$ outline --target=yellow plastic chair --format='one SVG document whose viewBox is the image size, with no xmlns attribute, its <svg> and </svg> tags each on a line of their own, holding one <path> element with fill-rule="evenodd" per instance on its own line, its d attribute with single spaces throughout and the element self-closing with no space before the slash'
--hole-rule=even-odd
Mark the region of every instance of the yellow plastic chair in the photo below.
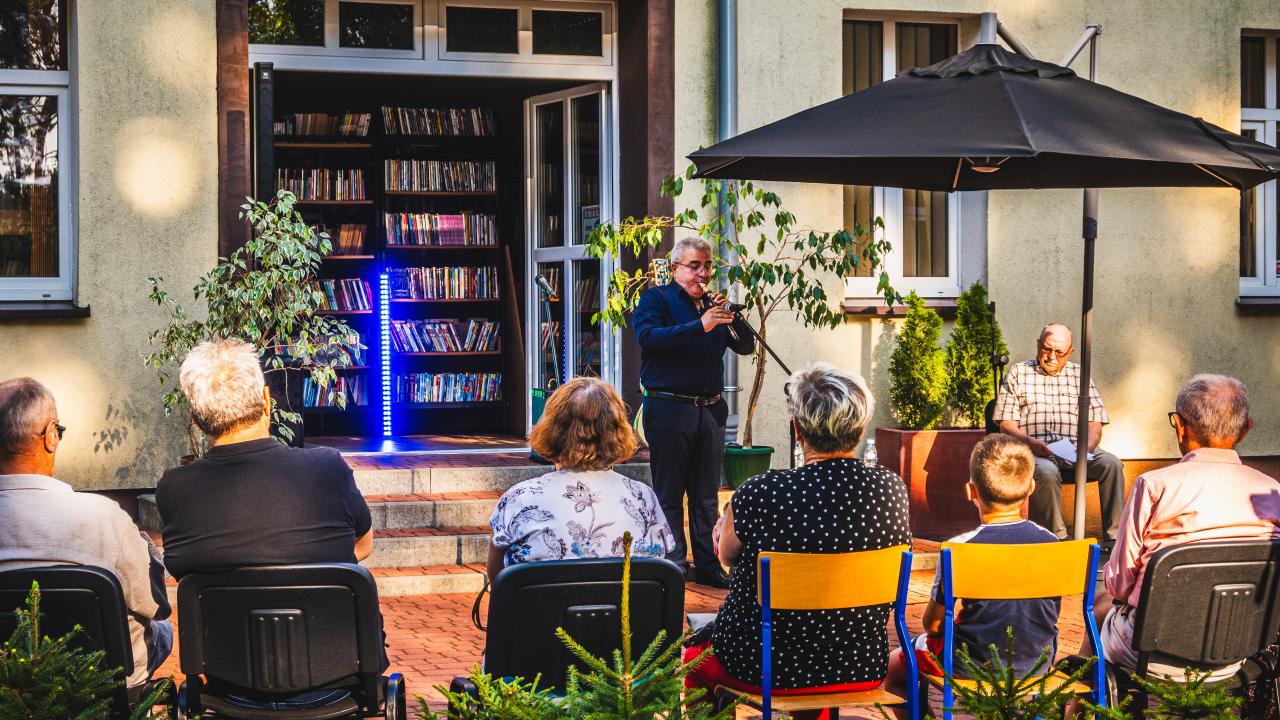
<svg viewBox="0 0 1280 720">
<path fill-rule="evenodd" d="M 879 550 L 844 553 L 807 553 L 761 552 L 758 559 L 758 599 L 762 612 L 762 693 L 756 694 L 722 686 L 715 689 L 718 698 L 740 698 L 763 713 L 764 720 L 771 720 L 773 711 L 788 714 L 827 710 L 829 720 L 837 720 L 840 706 L 906 705 L 911 718 L 918 718 L 917 683 L 908 683 L 908 698 L 902 698 L 881 688 L 870 691 L 773 697 L 772 687 L 772 610 L 830 610 L 863 607 L 893 603 L 895 626 L 901 647 L 911 647 L 906 625 L 906 604 L 912 559 L 909 545 L 900 545 Z M 911 678 L 916 675 L 916 663 L 914 653 L 903 653 Z"/>
<path fill-rule="evenodd" d="M 1085 627 L 1097 660 L 1091 671 L 1093 687 L 1080 683 L 1072 683 L 1069 689 L 1078 694 L 1089 694 L 1093 702 L 1101 707 L 1106 707 L 1106 667 L 1093 611 L 1098 562 L 1100 550 L 1093 539 L 1017 545 L 966 543 L 943 543 L 940 556 L 945 612 L 942 666 L 947 676 L 925 675 L 929 682 L 943 688 L 944 720 L 951 720 L 954 701 L 954 690 L 948 678 L 953 678 L 955 603 L 956 598 L 980 600 L 1013 600 L 1046 598 L 1083 593 L 1082 611 Z M 1065 685 L 1068 675 L 1052 670 L 1047 674 L 1049 688 Z M 953 679 L 956 683 L 968 688 L 976 688 L 975 680 Z"/>
</svg>

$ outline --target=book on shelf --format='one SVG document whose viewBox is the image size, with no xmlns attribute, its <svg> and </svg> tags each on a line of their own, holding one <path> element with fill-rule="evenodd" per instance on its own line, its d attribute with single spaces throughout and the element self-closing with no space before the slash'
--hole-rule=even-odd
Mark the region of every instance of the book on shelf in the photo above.
<svg viewBox="0 0 1280 720">
<path fill-rule="evenodd" d="M 424 267 L 392 268 L 388 270 L 389 291 L 391 299 L 498 299 L 499 286 L 497 268 L 493 266 L 481 267 Z"/>
<path fill-rule="evenodd" d="M 357 255 L 364 254 L 364 244 L 367 228 L 366 224 L 352 223 L 343 223 L 337 229 L 324 225 L 315 226 L 316 233 L 323 232 L 329 235 L 331 242 L 330 255 Z"/>
<path fill-rule="evenodd" d="M 334 135 L 354 137 L 364 137 L 368 135 L 372 113 L 352 113 L 348 112 L 340 115 L 334 115 L 323 113 L 297 113 L 281 117 L 273 122 L 273 131 L 276 136 L 307 136 Z"/>
<path fill-rule="evenodd" d="M 554 292 L 554 296 L 557 300 L 562 297 L 561 287 L 561 265 L 546 265 L 538 267 L 538 273 L 545 278 Z"/>
<path fill-rule="evenodd" d="M 309 377 L 305 377 L 303 383 L 303 406 L 310 408 L 339 408 L 339 398 L 345 399 L 345 408 L 368 406 L 367 384 L 365 376 L 344 376 L 337 376 L 333 382 L 318 383 Z"/>
<path fill-rule="evenodd" d="M 317 364 L 341 367 L 363 366 L 367 365 L 366 347 L 359 332 L 354 330 L 351 334 L 342 336 L 333 336 L 331 341 L 319 347 L 315 355 L 315 360 Z"/>
<path fill-rule="evenodd" d="M 597 293 L 598 281 L 596 277 L 582 277 L 577 280 L 575 284 L 575 290 L 577 309 L 580 312 L 596 312 L 599 308 L 599 298 Z"/>
<path fill-rule="evenodd" d="M 406 373 L 393 375 L 393 401 L 399 403 L 426 403 L 481 402 L 501 400 L 502 373 Z"/>
<path fill-rule="evenodd" d="M 365 189 L 364 171 L 359 169 L 293 168 L 277 168 L 277 190 L 286 190 L 293 193 L 299 200 L 367 200 Z"/>
<path fill-rule="evenodd" d="M 398 213 L 385 213 L 386 240 L 388 245 L 429 246 L 495 246 L 497 237 L 496 217 L 492 214 L 476 213 L 422 213 L 402 212 Z"/>
<path fill-rule="evenodd" d="M 500 335 L 500 323 L 480 318 L 465 321 L 451 320 L 391 320 L 391 332 L 393 347 L 398 352 L 489 352 L 498 350 Z"/>
<path fill-rule="evenodd" d="M 386 159 L 384 163 L 385 179 L 385 190 L 393 192 L 491 192 L 496 190 L 495 171 L 495 161 Z"/>
<path fill-rule="evenodd" d="M 552 348 L 552 339 L 560 337 L 561 325 L 560 321 L 552 321 L 549 326 L 545 320 L 540 325 L 541 348 L 545 351 L 550 352 Z"/>
<path fill-rule="evenodd" d="M 322 310 L 341 311 L 366 311 L 372 309 L 372 298 L 371 287 L 366 280 L 356 278 L 352 279 L 325 279 L 318 281 L 319 288 L 322 292 Z"/>
<path fill-rule="evenodd" d="M 387 135 L 466 136 L 496 136 L 496 128 L 492 110 L 483 108 L 417 108 L 382 106 L 384 127 Z"/>
</svg>

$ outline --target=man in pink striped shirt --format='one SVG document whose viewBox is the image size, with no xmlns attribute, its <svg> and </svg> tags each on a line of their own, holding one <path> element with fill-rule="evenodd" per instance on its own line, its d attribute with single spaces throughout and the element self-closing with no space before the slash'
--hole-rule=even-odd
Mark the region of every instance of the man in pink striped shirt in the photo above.
<svg viewBox="0 0 1280 720">
<path fill-rule="evenodd" d="M 1237 379 L 1220 375 L 1203 374 L 1194 376 L 1178 392 L 1175 411 L 1168 414 L 1183 458 L 1176 464 L 1143 474 L 1136 480 L 1122 513 L 1117 541 L 1104 571 L 1106 593 L 1101 593 L 1096 608 L 1101 625 L 1101 638 L 1108 660 L 1130 669 L 1136 668 L 1137 656 L 1132 646 L 1134 610 L 1140 602 L 1144 571 L 1151 557 L 1162 548 L 1206 541 L 1251 541 L 1280 539 L 1280 482 L 1243 464 L 1234 448 L 1252 428 L 1246 387 Z M 1214 677 L 1229 676 L 1236 670 L 1233 666 L 1214 673 Z M 1168 674 L 1181 679 L 1181 668 L 1168 668 Z"/>
</svg>

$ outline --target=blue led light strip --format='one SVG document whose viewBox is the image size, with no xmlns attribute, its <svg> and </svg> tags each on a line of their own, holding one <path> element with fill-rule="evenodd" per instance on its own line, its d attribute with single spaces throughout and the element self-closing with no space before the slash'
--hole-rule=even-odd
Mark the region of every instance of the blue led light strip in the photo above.
<svg viewBox="0 0 1280 720">
<path fill-rule="evenodd" d="M 382 403 L 382 436 L 387 437 L 392 436 L 391 404 L 391 370 L 389 316 L 390 312 L 389 295 L 389 281 L 387 272 L 381 272 L 379 276 L 379 323 L 381 395 Z"/>
</svg>

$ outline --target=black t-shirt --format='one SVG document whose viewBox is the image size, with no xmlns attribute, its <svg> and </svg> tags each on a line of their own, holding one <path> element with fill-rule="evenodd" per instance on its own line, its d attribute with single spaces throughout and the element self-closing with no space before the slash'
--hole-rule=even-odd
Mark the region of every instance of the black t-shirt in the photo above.
<svg viewBox="0 0 1280 720">
<path fill-rule="evenodd" d="M 717 617 L 712 639 L 715 656 L 732 677 L 755 686 L 761 683 L 761 611 L 757 599 L 757 561 L 760 552 L 844 553 L 879 549 L 911 543 L 908 515 L 908 497 L 903 480 L 885 467 L 867 467 L 858 459 L 836 458 L 807 464 L 793 470 L 772 470 L 748 480 L 731 497 L 734 529 L 743 547 L 731 579 L 731 589 Z M 880 680 L 886 676 L 888 660 L 887 623 L 890 605 L 815 611 L 775 611 L 774 616 L 773 687 L 791 689 Z"/>
<path fill-rule="evenodd" d="M 325 562 L 356 562 L 353 543 L 372 528 L 369 508 L 356 486 L 351 469 L 336 451 L 326 448 L 291 448 L 269 438 L 213 447 L 196 462 L 167 470 L 157 486 L 156 502 L 163 521 L 165 566 L 177 579 L 189 573 L 210 573 L 248 566 Z"/>
</svg>

